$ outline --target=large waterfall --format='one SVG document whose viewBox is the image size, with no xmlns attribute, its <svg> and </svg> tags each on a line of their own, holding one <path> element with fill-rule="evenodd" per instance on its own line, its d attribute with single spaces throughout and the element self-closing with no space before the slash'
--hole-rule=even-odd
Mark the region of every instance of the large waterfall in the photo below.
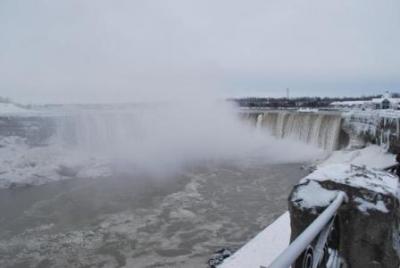
<svg viewBox="0 0 400 268">
<path fill-rule="evenodd" d="M 129 147 L 143 135 L 141 126 L 142 122 L 139 121 L 137 116 L 133 113 L 96 111 L 94 112 L 83 112 L 61 118 L 57 118 L 56 136 L 57 142 L 83 150 L 95 153 L 103 152 L 118 151 L 124 148 Z"/>
<path fill-rule="evenodd" d="M 338 114 L 306 112 L 274 111 L 265 112 L 256 114 L 256 126 L 267 129 L 273 136 L 280 138 L 287 138 L 299 140 L 306 143 L 315 145 L 326 150 L 334 150 L 338 148 L 339 144 L 339 137 L 341 129 L 341 116 Z"/>
</svg>

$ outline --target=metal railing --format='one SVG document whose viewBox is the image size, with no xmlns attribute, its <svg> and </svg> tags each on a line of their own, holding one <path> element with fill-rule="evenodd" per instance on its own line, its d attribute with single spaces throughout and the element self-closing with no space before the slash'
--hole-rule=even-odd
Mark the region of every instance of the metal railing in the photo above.
<svg viewBox="0 0 400 268">
<path fill-rule="evenodd" d="M 331 248 L 328 242 L 333 232 L 338 232 L 338 227 L 335 227 L 336 212 L 346 199 L 345 193 L 339 192 L 335 199 L 289 246 L 286 250 L 279 255 L 267 268 L 287 268 L 295 264 L 293 267 L 299 267 L 316 268 L 322 265 L 325 267 L 340 267 L 340 259 L 337 248 Z M 337 234 L 335 239 L 338 239 L 339 235 Z"/>
</svg>

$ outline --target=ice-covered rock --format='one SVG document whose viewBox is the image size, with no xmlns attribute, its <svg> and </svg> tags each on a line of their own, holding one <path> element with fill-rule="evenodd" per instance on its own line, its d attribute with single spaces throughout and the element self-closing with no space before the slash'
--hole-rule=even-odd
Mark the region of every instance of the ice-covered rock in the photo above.
<svg viewBox="0 0 400 268">
<path fill-rule="evenodd" d="M 399 198 L 399 178 L 383 171 L 347 164 L 330 164 L 321 167 L 298 183 L 294 188 L 289 198 L 289 207 L 292 233 L 291 237 L 292 241 L 325 209 L 336 196 L 339 191 L 345 192 L 348 198 L 347 203 L 341 206 L 337 213 L 339 230 L 339 252 L 350 267 L 399 267 L 400 261 L 399 227 L 400 221 Z"/>
<path fill-rule="evenodd" d="M 368 143 L 373 143 L 386 146 L 387 148 L 396 153 L 400 151 L 400 111 L 396 110 L 353 110 L 343 114 L 344 120 L 342 127 L 349 135 L 350 139 L 350 147 L 361 147 Z"/>
</svg>

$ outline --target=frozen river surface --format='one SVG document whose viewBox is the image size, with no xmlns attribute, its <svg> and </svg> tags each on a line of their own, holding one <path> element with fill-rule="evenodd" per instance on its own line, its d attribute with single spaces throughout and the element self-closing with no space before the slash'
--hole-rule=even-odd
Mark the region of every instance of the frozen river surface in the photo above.
<svg viewBox="0 0 400 268">
<path fill-rule="evenodd" d="M 116 172 L 113 177 L 94 179 L 74 179 L 49 183 L 45 185 L 22 188 L 0 190 L 0 267 L 192 267 L 207 267 L 207 261 L 214 251 L 223 247 L 238 248 L 277 218 L 287 207 L 287 197 L 293 184 L 306 175 L 300 164 L 280 164 L 270 165 L 256 161 L 244 161 L 233 163 L 210 163 L 197 167 L 188 168 L 174 176 L 153 178 L 142 174 Z"/>
</svg>

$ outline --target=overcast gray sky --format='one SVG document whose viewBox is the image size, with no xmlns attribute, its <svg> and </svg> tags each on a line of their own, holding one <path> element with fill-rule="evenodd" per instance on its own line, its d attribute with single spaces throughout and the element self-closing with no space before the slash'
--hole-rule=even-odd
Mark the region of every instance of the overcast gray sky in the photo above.
<svg viewBox="0 0 400 268">
<path fill-rule="evenodd" d="M 284 96 L 286 87 L 290 87 L 292 96 L 309 95 L 332 96 L 356 95 L 379 93 L 385 90 L 400 91 L 400 0 L 337 0 L 333 1 L 313 0 L 240 0 L 158 0 L 0 0 L 0 96 L 7 96 L 22 102 L 115 102 L 135 101 L 182 96 Z"/>
</svg>

